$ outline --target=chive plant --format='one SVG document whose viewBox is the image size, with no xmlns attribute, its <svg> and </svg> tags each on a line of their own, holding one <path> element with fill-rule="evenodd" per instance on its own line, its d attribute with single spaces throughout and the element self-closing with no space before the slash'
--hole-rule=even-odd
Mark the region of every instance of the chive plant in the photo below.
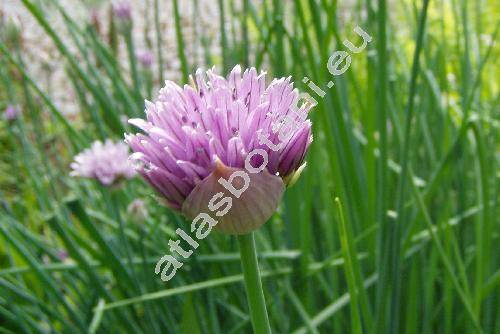
<svg viewBox="0 0 500 334">
<path fill-rule="evenodd" d="M 497 167 L 498 125 L 498 20 L 493 2 L 355 0 L 349 3 L 332 0 L 255 1 L 241 0 L 197 1 L 193 7 L 178 1 L 147 1 L 147 25 L 138 35 L 138 2 L 122 3 L 114 11 L 109 2 L 101 4 L 108 30 L 75 19 L 62 0 L 21 0 L 19 4 L 34 23 L 17 27 L 7 11 L 0 23 L 0 331 L 8 333 L 94 333 L 117 332 L 150 333 L 345 333 L 498 333 L 499 284 Z M 121 141 L 124 133 L 136 132 L 123 119 L 143 117 L 144 99 L 156 100 L 165 79 L 192 86 L 191 69 L 214 67 L 225 78 L 237 64 L 267 72 L 267 78 L 289 77 L 298 89 L 311 95 L 318 102 L 309 114 L 314 138 L 306 157 L 308 164 L 261 227 L 238 237 L 214 231 L 204 239 L 171 280 L 164 283 L 155 272 L 155 264 L 170 249 L 169 241 L 178 238 L 177 229 L 190 230 L 192 222 L 176 212 L 179 197 L 169 195 L 169 208 L 158 204 L 158 195 L 139 177 L 121 181 L 119 189 L 109 189 L 92 180 L 70 177 L 72 158 L 99 140 Z M 50 41 L 66 79 L 63 87 L 52 85 L 53 77 L 31 71 L 38 58 L 31 57 L 27 26 L 38 28 Z M 327 65 L 334 52 L 349 52 L 345 39 L 361 46 L 357 25 L 373 39 L 360 53 L 350 55 L 350 63 L 344 74 L 333 76 Z M 70 117 L 54 97 L 54 89 L 73 90 L 79 114 Z M 154 60 L 146 66 L 137 57 L 145 44 Z M 140 219 L 128 209 L 139 202 L 148 210 Z M 174 63 L 181 65 L 175 78 L 168 77 L 175 71 Z M 19 109 L 15 119 L 9 105 Z M 193 47 L 204 49 L 195 57 Z M 148 43 L 141 43 L 140 36 L 148 36 Z M 64 29 L 54 24 L 54 16 Z"/>
</svg>

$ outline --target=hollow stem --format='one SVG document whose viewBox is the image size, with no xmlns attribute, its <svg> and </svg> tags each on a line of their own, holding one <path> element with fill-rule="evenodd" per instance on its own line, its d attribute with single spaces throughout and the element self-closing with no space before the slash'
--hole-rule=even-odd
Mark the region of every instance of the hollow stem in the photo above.
<svg viewBox="0 0 500 334">
<path fill-rule="evenodd" d="M 245 286 L 253 329 L 255 334 L 267 334 L 271 333 L 261 281 L 257 258 L 253 233 L 249 233 L 249 234 L 238 236 L 238 240 L 239 246 Z"/>
</svg>

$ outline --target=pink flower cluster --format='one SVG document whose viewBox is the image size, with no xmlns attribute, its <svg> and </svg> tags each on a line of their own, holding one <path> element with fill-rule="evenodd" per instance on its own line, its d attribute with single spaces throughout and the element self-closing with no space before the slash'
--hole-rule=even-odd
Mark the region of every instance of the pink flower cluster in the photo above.
<svg viewBox="0 0 500 334">
<path fill-rule="evenodd" d="M 103 144 L 101 141 L 95 141 L 92 146 L 74 157 L 74 161 L 71 165 L 72 171 L 70 175 L 96 179 L 102 184 L 108 186 L 113 184 L 124 178 L 128 179 L 133 177 L 136 173 L 128 158 L 129 154 L 129 150 L 127 145 L 121 142 L 115 143 L 108 138 Z"/>
</svg>

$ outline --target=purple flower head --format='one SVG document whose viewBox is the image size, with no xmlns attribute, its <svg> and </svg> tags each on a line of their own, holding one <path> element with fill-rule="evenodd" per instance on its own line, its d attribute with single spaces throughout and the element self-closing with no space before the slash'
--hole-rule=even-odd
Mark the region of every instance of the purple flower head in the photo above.
<svg viewBox="0 0 500 334">
<path fill-rule="evenodd" d="M 148 50 L 141 50 L 143 51 L 138 51 L 136 54 L 136 56 L 140 64 L 145 68 L 150 68 L 153 62 L 153 53 Z"/>
<path fill-rule="evenodd" d="M 67 251 L 63 249 L 60 249 L 57 253 L 57 255 L 60 261 L 63 262 L 67 259 L 68 259 L 69 256 Z"/>
<path fill-rule="evenodd" d="M 265 73 L 258 74 L 254 67 L 241 72 L 240 66 L 236 66 L 226 79 L 209 70 L 206 74 L 198 70 L 191 86 L 186 85 L 182 88 L 169 80 L 160 91 L 158 99 L 154 103 L 146 101 L 146 119 L 130 119 L 130 123 L 141 129 L 144 133 L 126 136 L 126 141 L 134 152 L 131 156 L 139 173 L 161 194 L 168 206 L 191 218 L 207 208 L 211 197 L 219 192 L 228 192 L 216 181 L 220 178 L 229 179 L 234 172 L 253 169 L 246 192 L 232 201 L 232 209 L 221 218 L 217 227 L 221 230 L 235 234 L 247 233 L 264 223 L 276 209 L 286 185 L 300 169 L 311 140 L 311 122 L 306 118 L 312 103 L 304 103 L 298 107 L 299 95 L 290 78 L 275 79 L 266 87 Z M 257 167 L 263 167 L 256 173 Z"/>
<path fill-rule="evenodd" d="M 102 184 L 107 186 L 115 183 L 124 178 L 128 179 L 133 177 L 136 173 L 128 158 L 129 152 L 128 146 L 121 142 L 115 143 L 108 138 L 104 144 L 99 141 L 95 141 L 92 146 L 74 157 L 74 161 L 71 165 L 72 171 L 70 175 L 96 179 Z"/>
<path fill-rule="evenodd" d="M 113 12 L 116 18 L 117 18 L 124 21 L 130 21 L 132 16 L 131 11 L 132 11 L 130 2 L 126 0 L 118 0 L 120 1 L 116 1 L 112 4 Z"/>
<path fill-rule="evenodd" d="M 139 199 L 135 199 L 128 205 L 127 209 L 127 213 L 132 217 L 135 222 L 143 222 L 148 217 L 148 213 L 146 205 L 143 200 Z"/>
<path fill-rule="evenodd" d="M 18 106 L 8 105 L 4 112 L 4 119 L 8 121 L 12 121 L 16 119 L 21 113 L 21 111 L 19 107 Z"/>
</svg>

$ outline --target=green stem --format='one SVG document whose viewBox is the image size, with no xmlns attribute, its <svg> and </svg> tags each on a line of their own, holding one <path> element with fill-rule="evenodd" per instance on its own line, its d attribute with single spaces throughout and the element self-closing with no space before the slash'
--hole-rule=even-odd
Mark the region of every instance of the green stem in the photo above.
<svg viewBox="0 0 500 334">
<path fill-rule="evenodd" d="M 228 73 L 229 71 L 229 66 L 228 51 L 227 40 L 225 24 L 225 19 L 224 0 L 218 0 L 219 13 L 219 17 L 220 21 L 219 22 L 221 39 L 220 40 L 222 51 L 222 59 L 224 72 L 222 73 Z"/>
<path fill-rule="evenodd" d="M 174 16 L 176 35 L 177 41 L 178 55 L 180 59 L 181 63 L 181 67 L 183 79 L 183 83 L 188 83 L 189 78 L 188 75 L 188 69 L 187 60 L 184 52 L 185 48 L 182 32 L 181 23 L 181 18 L 179 12 L 178 0 L 174 0 L 173 3 Z"/>
<path fill-rule="evenodd" d="M 162 49 L 163 45 L 162 38 L 162 33 L 161 31 L 159 15 L 160 11 L 159 0 L 154 0 L 154 20 L 156 35 L 156 39 L 157 55 L 158 61 L 159 83 L 163 85 L 163 54 Z"/>
<path fill-rule="evenodd" d="M 242 47 L 242 56 L 243 65 L 246 67 L 250 66 L 249 65 L 249 47 L 248 28 L 248 24 L 247 20 L 249 12 L 249 4 L 248 0 L 243 0 L 243 8 L 241 24 L 242 24 L 242 38 L 243 42 Z"/>
<path fill-rule="evenodd" d="M 257 258 L 253 233 L 238 236 L 238 240 L 245 285 L 251 317 L 253 329 L 255 334 L 271 333 L 261 281 Z"/>
<path fill-rule="evenodd" d="M 417 34 L 416 45 L 414 53 L 407 105 L 406 107 L 403 140 L 400 153 L 401 165 L 401 171 L 398 183 L 396 199 L 397 220 L 391 229 L 391 233 L 389 237 L 391 248 L 391 263 L 390 268 L 392 271 L 392 276 L 390 280 L 392 284 L 391 314 L 394 316 L 395 321 L 391 322 L 390 333 L 397 333 L 400 331 L 399 324 L 399 317 L 397 316 L 400 310 L 399 299 L 401 295 L 401 282 L 402 278 L 400 253 L 401 249 L 401 233 L 404 223 L 404 206 L 405 190 L 409 165 L 411 141 L 411 135 L 412 121 L 414 112 L 415 96 L 417 92 L 417 80 L 420 67 L 419 56 L 424 43 L 424 34 L 427 15 L 427 11 L 430 0 L 424 0 L 423 6 L 420 14 Z"/>
<path fill-rule="evenodd" d="M 125 40 L 128 54 L 131 74 L 136 96 L 140 97 L 139 98 L 139 102 L 142 103 L 141 92 L 141 87 L 140 78 L 138 73 L 136 55 L 135 49 L 132 37 L 132 30 L 128 28 L 124 35 Z"/>
</svg>

